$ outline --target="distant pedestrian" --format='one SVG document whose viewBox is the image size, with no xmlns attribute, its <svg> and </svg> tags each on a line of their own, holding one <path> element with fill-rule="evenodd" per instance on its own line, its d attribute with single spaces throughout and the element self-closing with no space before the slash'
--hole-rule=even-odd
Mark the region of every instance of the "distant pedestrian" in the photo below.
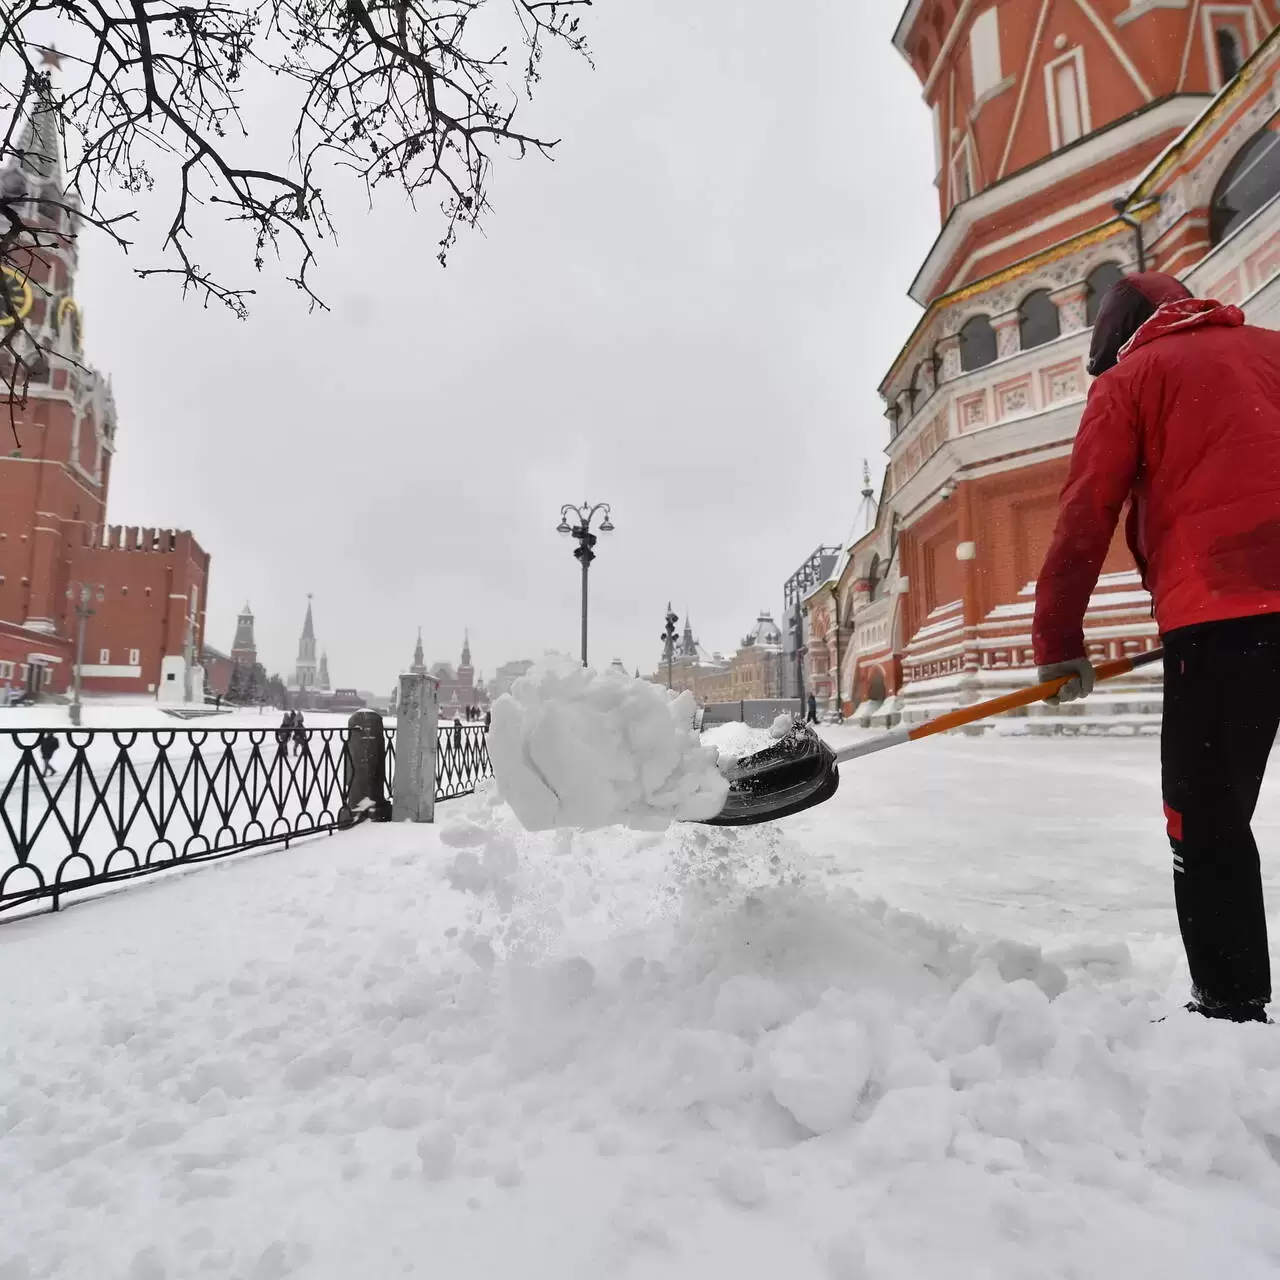
<svg viewBox="0 0 1280 1280">
<path fill-rule="evenodd" d="M 59 747 L 59 739 L 51 732 L 45 731 L 38 740 L 38 745 L 44 762 L 43 777 L 54 776 L 57 772 L 52 763 L 52 757 Z"/>
<path fill-rule="evenodd" d="M 277 740 L 279 745 L 283 749 L 287 746 L 293 727 L 293 718 L 291 712 L 286 711 L 283 715 L 281 723 L 276 732 Z"/>
<path fill-rule="evenodd" d="M 293 730 L 294 753 L 295 757 L 301 755 L 307 746 L 307 733 L 301 712 L 295 712 Z"/>
<path fill-rule="evenodd" d="M 818 720 L 816 698 L 815 694 L 809 693 L 807 701 L 807 714 L 806 723 L 818 724 Z"/>
<path fill-rule="evenodd" d="M 463 730 L 462 723 L 459 717 L 455 715 L 453 723 L 453 735 L 455 747 L 460 750 L 463 742 Z"/>
</svg>

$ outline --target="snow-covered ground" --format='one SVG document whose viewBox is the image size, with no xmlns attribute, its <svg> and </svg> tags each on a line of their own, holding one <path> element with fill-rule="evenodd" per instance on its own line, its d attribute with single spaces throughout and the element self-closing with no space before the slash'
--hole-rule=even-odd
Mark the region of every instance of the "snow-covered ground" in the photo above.
<svg viewBox="0 0 1280 1280">
<path fill-rule="evenodd" d="M 373 826 L 0 927 L 6 1007 L 0 1030 L 0 1278 L 340 1280 L 418 1276 L 441 1280 L 981 1280 L 1267 1278 L 1280 1274 L 1280 1028 L 1213 1024 L 1174 1011 L 1183 988 L 1153 740 L 956 739 L 903 748 L 851 765 L 833 801 L 771 828 L 527 834 L 484 796 L 441 805 L 437 828 Z M 1280 903 L 1280 783 L 1266 790 L 1258 819 L 1273 914 Z"/>
</svg>

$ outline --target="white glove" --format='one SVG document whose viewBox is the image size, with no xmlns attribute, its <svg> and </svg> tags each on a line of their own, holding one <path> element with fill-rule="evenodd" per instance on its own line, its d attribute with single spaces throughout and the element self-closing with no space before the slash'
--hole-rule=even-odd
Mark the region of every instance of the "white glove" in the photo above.
<svg viewBox="0 0 1280 1280">
<path fill-rule="evenodd" d="M 1091 662 L 1086 656 L 1070 661 L 1040 666 L 1038 674 L 1039 681 L 1043 683 L 1067 676 L 1071 677 L 1058 693 L 1044 700 L 1048 705 L 1055 706 L 1087 697 L 1095 687 L 1095 672 Z"/>
</svg>

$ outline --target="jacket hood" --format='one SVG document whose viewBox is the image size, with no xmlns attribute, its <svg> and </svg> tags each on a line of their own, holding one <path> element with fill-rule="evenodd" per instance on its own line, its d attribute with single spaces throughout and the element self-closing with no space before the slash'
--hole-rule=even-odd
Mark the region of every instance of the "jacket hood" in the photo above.
<svg viewBox="0 0 1280 1280">
<path fill-rule="evenodd" d="M 1125 277 L 1112 286 L 1102 300 L 1094 326 L 1088 369 L 1090 375 L 1097 376 L 1113 367 L 1119 358 L 1121 350 L 1161 306 L 1192 298 L 1189 290 L 1173 276 L 1156 272 L 1144 272 Z"/>
<path fill-rule="evenodd" d="M 1214 325 L 1234 327 L 1245 324 L 1244 314 L 1238 306 L 1223 304 L 1213 300 L 1186 298 L 1159 306 L 1153 315 L 1145 321 L 1119 351 L 1117 359 L 1122 360 L 1141 347 L 1167 334 Z"/>
</svg>

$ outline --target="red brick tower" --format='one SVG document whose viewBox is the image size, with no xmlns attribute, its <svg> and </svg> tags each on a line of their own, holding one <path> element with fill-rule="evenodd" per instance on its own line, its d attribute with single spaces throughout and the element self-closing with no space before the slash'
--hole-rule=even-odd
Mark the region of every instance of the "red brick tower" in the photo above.
<svg viewBox="0 0 1280 1280">
<path fill-rule="evenodd" d="M 77 255 L 73 207 L 63 191 L 61 139 L 48 85 L 44 86 L 21 133 L 17 149 L 0 172 L 0 189 L 38 229 L 38 243 L 27 243 L 15 255 L 20 266 L 3 268 L 10 309 L 0 316 L 0 327 L 23 327 L 14 344 L 30 374 L 28 404 L 16 414 L 17 441 L 0 460 L 0 616 L 37 633 L 54 634 L 65 612 L 69 553 L 87 533 L 103 523 L 116 420 L 109 383 L 84 363 L 80 314 L 74 296 Z M 4 402 L 1 429 L 8 435 L 9 404 Z M 7 376 L 12 367 L 0 356 L 0 365 Z"/>
<path fill-rule="evenodd" d="M 256 665 L 257 661 L 256 641 L 254 631 L 255 618 L 247 602 L 237 619 L 237 627 L 230 655 L 232 663 L 250 669 Z"/>
<path fill-rule="evenodd" d="M 1275 23 L 1253 3 L 1204 4 L 1175 0 L 911 0 L 895 32 L 895 44 L 919 76 L 934 119 L 936 182 L 944 228 L 910 291 L 923 305 L 1113 216 L 1113 201 L 1127 195 L 1145 168 L 1202 112 L 1206 100 L 1233 78 Z"/>
<path fill-rule="evenodd" d="M 13 408 L 18 441 L 0 457 L 0 687 L 25 686 L 29 692 L 64 692 L 71 680 L 76 626 L 69 592 L 88 586 L 94 611 L 88 621 L 82 667 L 83 687 L 89 692 L 169 692 L 171 697 L 200 696 L 195 660 L 202 642 L 208 558 L 189 532 L 105 526 L 105 513 L 116 434 L 116 411 L 109 381 L 89 365 L 84 354 L 81 315 L 74 296 L 78 248 L 76 202 L 63 187 L 62 140 L 51 88 L 46 80 L 0 173 L 0 189 L 36 230 L 3 270 L 5 304 L 0 307 L 0 329 L 18 329 L 12 346 L 30 374 L 25 404 Z M 10 403 L 0 396 L 0 432 L 9 433 Z M 46 66 L 56 68 L 56 55 L 46 55 Z"/>
</svg>

